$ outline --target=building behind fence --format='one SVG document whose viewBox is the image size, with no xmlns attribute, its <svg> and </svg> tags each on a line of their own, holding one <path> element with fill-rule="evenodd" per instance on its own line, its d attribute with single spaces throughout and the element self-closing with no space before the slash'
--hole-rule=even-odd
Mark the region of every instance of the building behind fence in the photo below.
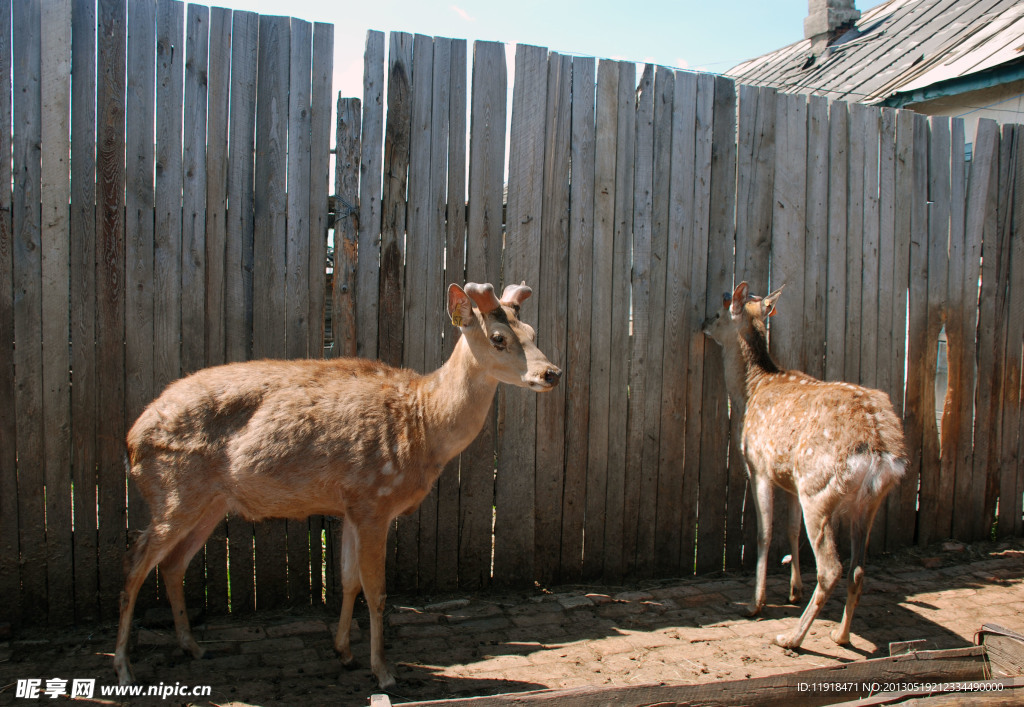
<svg viewBox="0 0 1024 707">
<path fill-rule="evenodd" d="M 1022 533 L 1021 358 L 1024 335 L 1024 131 L 982 120 L 967 164 L 963 122 L 736 85 L 724 77 L 559 54 L 528 45 L 516 47 L 511 105 L 504 45 L 406 34 L 367 35 L 363 98 L 338 98 L 336 125 L 331 125 L 332 26 L 157 0 L 0 0 L 0 74 L 0 116 L 15 128 L 0 137 L 0 179 L 14 186 L 0 198 L 0 368 L 0 478 L 0 621 L 55 624 L 116 616 L 126 542 L 148 517 L 123 471 L 124 435 L 134 418 L 168 381 L 204 366 L 256 357 L 321 356 L 329 301 L 331 332 L 327 355 L 361 355 L 424 371 L 441 365 L 457 335 L 443 315 L 447 282 L 529 283 L 535 291 L 522 310 L 548 356 L 565 370 L 563 385 L 547 396 L 503 387 L 480 437 L 446 470 L 419 510 L 395 524 L 388 561 L 391 587 L 428 590 L 689 575 L 750 565 L 756 529 L 717 352 L 699 326 L 740 278 L 762 293 L 785 282 L 771 345 L 781 365 L 886 389 L 904 420 L 912 467 L 874 524 L 874 548 Z M 225 522 L 186 574 L 186 597 L 213 613 L 337 600 L 339 520 L 317 517 L 305 521 Z M 937 342 L 944 327 L 948 341 L 949 389 L 944 403 L 935 399 Z M 335 131 L 334 219 L 327 220 L 331 128 Z M 152 577 L 139 603 L 155 603 L 162 589 Z M 324 277 L 328 239 L 334 245 L 332 277 Z"/>
</svg>

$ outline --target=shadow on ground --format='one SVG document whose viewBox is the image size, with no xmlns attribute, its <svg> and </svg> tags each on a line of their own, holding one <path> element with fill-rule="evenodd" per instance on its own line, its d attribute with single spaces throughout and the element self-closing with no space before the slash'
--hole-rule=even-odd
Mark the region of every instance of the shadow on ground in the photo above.
<svg viewBox="0 0 1024 707">
<path fill-rule="evenodd" d="M 842 614 L 845 585 L 831 599 L 798 653 L 771 645 L 771 637 L 791 627 L 803 608 L 783 603 L 788 593 L 788 574 L 769 576 L 769 604 L 757 620 L 742 615 L 752 593 L 752 576 L 735 574 L 710 578 L 639 582 L 619 587 L 577 586 L 504 593 L 394 596 L 389 601 L 387 652 L 399 681 L 391 701 L 439 699 L 582 685 L 623 685 L 662 682 L 692 683 L 755 677 L 889 655 L 889 643 L 923 639 L 925 649 L 967 646 L 982 623 L 995 622 L 1020 630 L 1024 604 L 1024 540 L 1005 543 L 921 548 L 872 557 L 863 599 L 854 621 L 852 645 L 839 648 L 827 636 Z M 192 661 L 177 648 L 167 612 L 151 611 L 138 621 L 132 654 L 137 684 L 179 691 L 166 699 L 101 697 L 101 689 L 114 683 L 111 658 L 116 632 L 113 624 L 61 630 L 29 629 L 0 642 L 0 705 L 33 703 L 15 696 L 18 680 L 37 679 L 96 679 L 95 701 L 117 704 L 282 705 L 364 705 L 377 687 L 368 668 L 343 670 L 332 650 L 335 615 L 324 609 L 293 609 L 239 617 L 198 617 L 195 636 L 208 650 L 207 659 Z M 358 660 L 368 666 L 367 634 L 355 631 L 352 646 Z M 195 699 L 180 692 L 206 684 L 210 695 Z M 805 574 L 805 594 L 814 590 L 814 574 Z M 365 608 L 358 608 L 357 623 L 366 627 Z"/>
</svg>

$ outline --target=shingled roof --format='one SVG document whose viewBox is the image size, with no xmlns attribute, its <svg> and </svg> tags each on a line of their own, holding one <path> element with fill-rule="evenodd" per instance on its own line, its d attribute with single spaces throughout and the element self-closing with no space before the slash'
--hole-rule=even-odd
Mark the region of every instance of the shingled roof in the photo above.
<svg viewBox="0 0 1024 707">
<path fill-rule="evenodd" d="M 1024 79 L 1024 3 L 1020 0 L 890 0 L 865 11 L 853 26 L 815 56 L 808 38 L 778 50 L 744 62 L 724 73 L 739 83 L 774 87 L 784 92 L 823 95 L 836 100 L 897 106 Z"/>
</svg>

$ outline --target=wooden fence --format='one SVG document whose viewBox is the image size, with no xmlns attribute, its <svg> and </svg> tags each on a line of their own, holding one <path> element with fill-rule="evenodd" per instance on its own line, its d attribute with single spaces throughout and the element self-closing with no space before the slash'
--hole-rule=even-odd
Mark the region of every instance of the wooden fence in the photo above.
<svg viewBox="0 0 1024 707">
<path fill-rule="evenodd" d="M 13 23 L 13 48 L 0 38 L 0 112 L 15 129 L 0 136 L 0 174 L 14 189 L 0 195 L 0 399 L 15 402 L 0 407 L 0 596 L 0 622 L 55 623 L 115 617 L 127 532 L 145 525 L 146 512 L 124 479 L 123 436 L 130 422 L 167 381 L 205 365 L 244 358 L 320 356 L 325 302 L 331 299 L 331 355 L 361 355 L 425 371 L 441 364 L 455 340 L 443 312 L 447 282 L 528 282 L 535 292 L 522 308 L 546 354 L 566 371 L 561 386 L 548 395 L 503 387 L 481 435 L 444 473 L 417 513 L 399 521 L 391 536 L 389 586 L 428 590 L 685 575 L 751 565 L 754 523 L 722 378 L 721 356 L 699 331 L 734 280 L 747 279 L 757 293 L 787 283 L 772 330 L 773 351 L 783 365 L 886 389 L 904 418 L 913 464 L 874 527 L 875 549 L 953 538 L 1022 534 L 1021 359 L 1024 337 L 1024 160 L 1021 128 L 982 121 L 967 164 L 962 122 L 739 87 L 723 77 L 608 61 L 516 47 L 511 106 L 504 45 L 432 37 L 368 33 L 363 98 L 337 102 L 333 290 L 323 275 L 328 235 L 328 149 L 332 27 L 157 0 L 0 0 L 0 22 Z M 307 522 L 227 523 L 217 530 L 186 576 L 188 602 L 213 613 L 337 599 L 337 519 L 315 518 Z M 940 436 L 934 413 L 937 343 L 945 326 L 950 377 Z M 139 602 L 154 604 L 161 590 L 153 579 Z"/>
</svg>

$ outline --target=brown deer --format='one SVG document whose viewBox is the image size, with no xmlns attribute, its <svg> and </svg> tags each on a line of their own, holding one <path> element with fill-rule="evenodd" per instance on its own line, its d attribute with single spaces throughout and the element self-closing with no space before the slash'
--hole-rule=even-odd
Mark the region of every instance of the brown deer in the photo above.
<svg viewBox="0 0 1024 707">
<path fill-rule="evenodd" d="M 882 500 L 903 475 L 908 461 L 901 426 L 886 393 L 843 382 L 823 382 L 801 372 L 781 370 L 769 354 L 766 318 L 773 315 L 782 287 L 763 298 L 749 295 L 746 281 L 724 296 L 723 309 L 703 324 L 704 332 L 722 346 L 727 387 L 735 411 L 742 416 L 741 448 L 752 488 L 758 522 L 756 584 L 750 616 L 757 615 L 766 603 L 766 555 L 772 528 L 773 484 L 790 493 L 788 535 L 792 553 L 790 602 L 799 602 L 802 592 L 799 562 L 799 536 L 801 511 L 817 565 L 817 587 L 797 626 L 791 632 L 776 636 L 775 643 L 786 648 L 798 648 L 842 575 L 842 566 L 837 553 L 833 520 L 840 516 L 848 517 L 851 535 L 851 560 L 846 607 L 840 624 L 830 635 L 839 646 L 849 642 L 850 624 L 863 588 L 865 554 L 872 524 Z"/>
<path fill-rule="evenodd" d="M 254 361 L 207 368 L 171 384 L 141 415 L 127 435 L 128 472 L 151 510 L 152 521 L 128 552 L 114 665 L 122 685 L 133 679 L 126 651 L 137 592 L 153 566 L 161 565 L 180 647 L 198 659 L 204 652 L 192 637 L 183 596 L 183 575 L 189 561 L 228 512 L 253 520 L 272 518 L 301 519 L 313 514 L 343 515 L 342 566 L 343 603 L 334 645 L 344 665 L 353 664 L 349 633 L 355 599 L 361 588 L 369 606 L 371 670 L 383 688 L 395 684 L 384 657 L 383 627 L 386 540 L 389 526 L 396 517 L 416 510 L 448 462 L 468 446 L 482 428 L 499 381 L 545 393 L 558 383 L 561 373 L 536 346 L 534 329 L 519 320 L 520 305 L 533 291 L 524 284 L 507 286 L 499 302 L 491 285 L 467 284 L 464 289 L 454 284 L 448 289 L 448 313 L 462 334 L 446 364 L 425 376 L 363 359 Z"/>
</svg>

